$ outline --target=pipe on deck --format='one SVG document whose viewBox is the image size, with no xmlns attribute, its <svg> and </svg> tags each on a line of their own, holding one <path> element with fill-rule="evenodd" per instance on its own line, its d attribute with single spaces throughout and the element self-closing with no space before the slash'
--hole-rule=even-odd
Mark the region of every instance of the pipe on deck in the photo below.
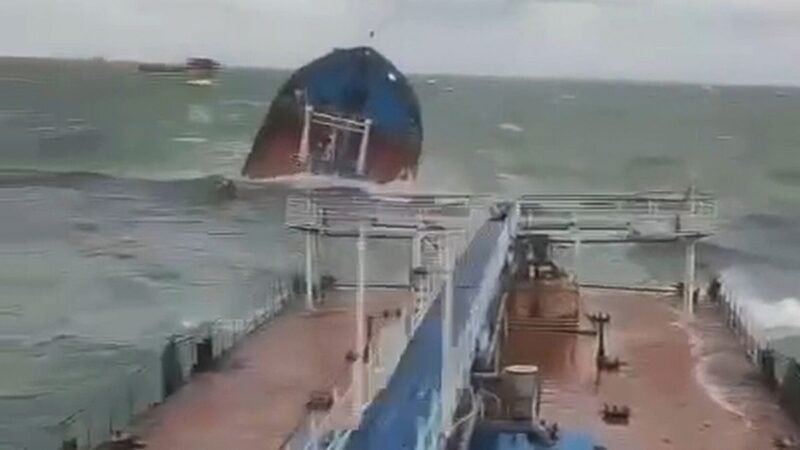
<svg viewBox="0 0 800 450">
<path fill-rule="evenodd" d="M 684 309 L 688 318 L 692 318 L 694 315 L 694 291 L 696 268 L 696 241 L 693 239 L 688 239 L 685 244 L 685 271 L 683 299 L 684 301 Z"/>
</svg>

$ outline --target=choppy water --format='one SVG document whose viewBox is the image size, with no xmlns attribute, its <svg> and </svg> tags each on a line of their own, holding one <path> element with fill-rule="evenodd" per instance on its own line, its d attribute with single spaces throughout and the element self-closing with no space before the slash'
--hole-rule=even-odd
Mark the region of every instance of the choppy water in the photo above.
<svg viewBox="0 0 800 450">
<path fill-rule="evenodd" d="M 258 307 L 269 282 L 297 268 L 297 247 L 282 227 L 284 198 L 291 185 L 244 183 L 236 200 L 220 198 L 215 187 L 221 177 L 237 178 L 252 138 L 277 87 L 287 74 L 279 71 L 232 69 L 223 73 L 218 87 L 190 87 L 177 78 L 145 76 L 126 68 L 91 64 L 30 64 L 4 62 L 0 64 L 0 365 L 0 429 L 24 422 L 44 423 L 93 396 L 94 387 L 140 361 L 169 334 L 217 317 L 245 317 Z M 702 266 L 725 273 L 767 333 L 780 337 L 800 334 L 800 214 L 800 89 L 441 77 L 435 85 L 416 80 L 427 133 L 420 175 L 415 189 L 506 194 L 549 191 L 630 190 L 664 187 L 683 189 L 692 181 L 722 197 L 723 232 L 700 248 Z M 675 281 L 682 272 L 678 250 L 634 247 L 584 250 L 586 277 L 611 281 Z M 795 337 L 782 342 L 787 350 L 800 353 Z"/>
</svg>

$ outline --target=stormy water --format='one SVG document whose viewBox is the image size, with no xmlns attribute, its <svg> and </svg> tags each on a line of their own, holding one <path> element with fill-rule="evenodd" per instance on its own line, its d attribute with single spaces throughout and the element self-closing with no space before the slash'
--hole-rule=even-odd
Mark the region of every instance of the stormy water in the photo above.
<svg viewBox="0 0 800 450">
<path fill-rule="evenodd" d="M 298 189 L 298 180 L 257 183 L 242 180 L 238 175 L 271 98 L 288 74 L 280 71 L 228 68 L 214 87 L 187 86 L 181 78 L 138 74 L 130 66 L 95 63 L 40 63 L 4 61 L 0 67 L 0 448 L 8 430 L 49 428 L 101 398 L 108 386 L 158 352 L 168 336 L 217 318 L 246 318 L 262 307 L 271 285 L 300 269 L 297 238 L 283 228 L 285 196 Z M 691 182 L 720 196 L 721 231 L 698 248 L 701 270 L 721 273 L 765 336 L 787 353 L 800 355 L 800 156 L 800 89 L 788 88 L 437 76 L 412 77 L 422 104 L 425 142 L 417 183 L 365 189 L 498 194 L 499 198 L 525 192 L 630 191 L 657 188 L 685 189 Z M 680 248 L 631 246 L 583 249 L 582 279 L 613 283 L 666 284 L 680 279 L 683 269 Z M 217 188 L 223 178 L 236 180 L 239 195 L 232 199 Z"/>
</svg>

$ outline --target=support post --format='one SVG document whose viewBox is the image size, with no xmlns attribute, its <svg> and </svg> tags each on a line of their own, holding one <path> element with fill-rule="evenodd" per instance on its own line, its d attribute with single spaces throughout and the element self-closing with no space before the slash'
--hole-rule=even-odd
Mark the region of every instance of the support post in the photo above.
<svg viewBox="0 0 800 450">
<path fill-rule="evenodd" d="M 307 104 L 304 109 L 304 119 L 299 151 L 298 152 L 298 162 L 304 163 L 308 160 L 310 143 L 309 144 L 310 136 L 310 129 L 313 107 Z"/>
<path fill-rule="evenodd" d="M 411 261 L 412 269 L 418 268 L 422 265 L 421 250 L 421 237 L 418 231 L 413 237 L 412 240 Z"/>
<path fill-rule="evenodd" d="M 353 366 L 354 394 L 354 402 L 359 418 L 364 404 L 365 390 L 365 366 L 364 355 L 366 344 L 366 325 L 365 302 L 365 265 L 366 241 L 363 227 L 360 227 L 357 243 L 357 281 L 356 304 L 356 346 L 357 360 Z"/>
<path fill-rule="evenodd" d="M 313 237 L 311 231 L 306 231 L 305 236 L 305 259 L 306 291 L 306 310 L 314 310 L 313 277 Z"/>
<path fill-rule="evenodd" d="M 684 290 L 683 294 L 684 298 L 684 306 L 686 314 L 691 319 L 694 315 L 694 306 L 693 297 L 695 281 L 695 239 L 688 239 L 685 243 L 685 269 Z"/>
<path fill-rule="evenodd" d="M 581 262 L 581 237 L 579 228 L 576 221 L 573 225 L 572 230 L 574 237 L 575 241 L 574 248 L 574 262 L 575 280 L 576 284 L 580 284 Z"/>
<path fill-rule="evenodd" d="M 423 299 L 425 298 L 426 292 L 421 289 L 421 285 L 416 272 L 422 265 L 421 248 L 421 237 L 419 232 L 416 232 L 411 241 L 411 256 L 410 269 L 411 267 L 410 280 L 411 285 L 414 295 L 415 306 L 412 316 L 412 330 L 416 325 L 417 315 L 422 307 Z"/>
<path fill-rule="evenodd" d="M 366 120 L 364 124 L 364 128 L 361 142 L 359 152 L 357 163 L 357 171 L 358 175 L 365 175 L 366 165 L 366 159 L 368 148 L 369 139 L 372 122 L 371 118 Z"/>
<path fill-rule="evenodd" d="M 449 236 L 445 234 L 443 249 L 443 262 L 445 289 L 442 307 L 442 359 L 440 393 L 441 397 L 441 412 L 442 416 L 441 425 L 441 430 L 449 430 L 451 423 L 452 400 L 453 394 L 447 387 L 451 383 L 452 349 L 453 307 L 453 279 Z"/>
</svg>

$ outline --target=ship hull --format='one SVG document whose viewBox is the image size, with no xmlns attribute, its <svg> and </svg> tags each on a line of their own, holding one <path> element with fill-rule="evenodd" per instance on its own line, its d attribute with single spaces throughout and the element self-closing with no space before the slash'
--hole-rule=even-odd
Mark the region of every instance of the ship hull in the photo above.
<svg viewBox="0 0 800 450">
<path fill-rule="evenodd" d="M 253 178 L 269 178 L 307 172 L 334 175 L 351 178 L 363 178 L 380 183 L 415 177 L 422 144 L 422 129 L 419 102 L 408 81 L 388 60 L 372 49 L 364 47 L 335 51 L 297 70 L 278 92 L 258 133 L 242 171 L 243 175 Z M 326 159 L 317 157 L 317 152 L 331 137 L 331 130 L 323 126 L 309 128 L 310 159 L 304 160 L 299 156 L 306 115 L 306 107 L 334 116 L 356 121 L 370 120 L 364 169 L 360 172 L 356 168 L 362 137 L 360 133 L 337 130 L 336 138 L 336 157 Z"/>
</svg>

